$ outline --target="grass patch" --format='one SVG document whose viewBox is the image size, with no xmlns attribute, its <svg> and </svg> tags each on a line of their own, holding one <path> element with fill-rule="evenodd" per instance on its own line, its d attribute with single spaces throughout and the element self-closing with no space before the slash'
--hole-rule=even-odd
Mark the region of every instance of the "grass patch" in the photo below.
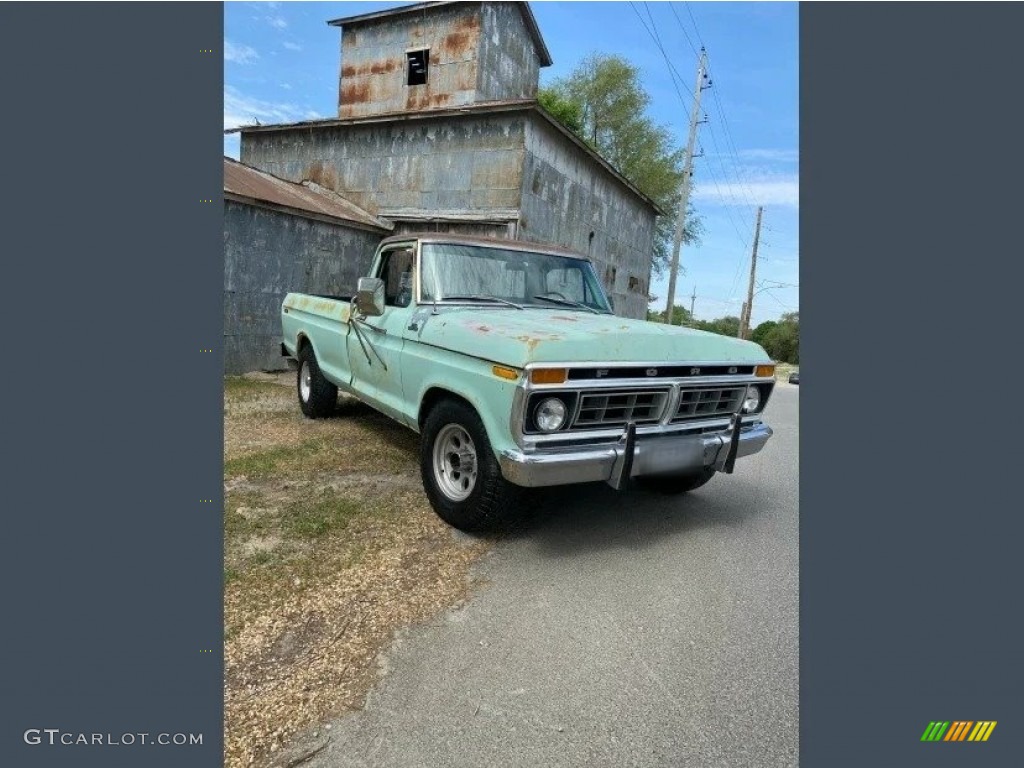
<svg viewBox="0 0 1024 768">
<path fill-rule="evenodd" d="M 224 467 L 225 477 L 230 478 L 244 476 L 254 478 L 266 477 L 274 473 L 283 465 L 293 463 L 299 459 L 307 459 L 325 449 L 326 441 L 322 437 L 304 441 L 298 445 L 284 446 L 276 446 L 246 455 L 226 460 Z"/>
<path fill-rule="evenodd" d="M 331 493 L 325 493 L 314 499 L 291 505 L 282 519 L 282 529 L 286 534 L 294 537 L 319 539 L 330 533 L 346 529 L 352 518 L 359 514 L 360 508 L 354 502 Z"/>
<path fill-rule="evenodd" d="M 224 378 L 224 390 L 226 398 L 230 400 L 246 399 L 250 397 L 278 393 L 282 389 L 279 385 L 269 382 L 256 380 L 242 376 L 229 376 Z"/>
</svg>

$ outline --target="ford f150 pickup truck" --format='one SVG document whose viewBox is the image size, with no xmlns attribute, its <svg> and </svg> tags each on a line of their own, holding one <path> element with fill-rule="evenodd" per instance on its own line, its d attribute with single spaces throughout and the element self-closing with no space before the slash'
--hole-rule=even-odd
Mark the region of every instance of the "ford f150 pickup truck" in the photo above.
<svg viewBox="0 0 1024 768">
<path fill-rule="evenodd" d="M 616 316 L 589 260 L 577 253 L 525 242 L 433 234 L 396 236 L 381 242 L 367 277 L 359 278 L 355 297 L 289 293 L 282 304 L 283 354 L 297 360 L 297 396 L 303 414 L 314 419 L 333 414 L 340 389 L 421 434 L 420 466 L 425 491 L 437 515 L 457 528 L 476 532 L 504 524 L 515 514 L 521 488 L 603 481 L 620 490 L 635 482 L 666 492 L 686 492 L 706 484 L 717 472 L 732 473 L 736 460 L 761 450 L 773 432 L 761 419 L 775 383 L 774 363 L 758 344 L 701 331 Z"/>
</svg>

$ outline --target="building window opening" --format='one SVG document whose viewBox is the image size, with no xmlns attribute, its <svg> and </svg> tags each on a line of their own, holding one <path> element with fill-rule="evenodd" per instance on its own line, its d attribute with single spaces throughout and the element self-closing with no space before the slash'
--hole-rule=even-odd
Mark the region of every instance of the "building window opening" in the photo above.
<svg viewBox="0 0 1024 768">
<path fill-rule="evenodd" d="M 407 85 L 412 86 L 426 84 L 428 75 L 429 57 L 429 49 L 420 50 L 407 52 Z"/>
</svg>

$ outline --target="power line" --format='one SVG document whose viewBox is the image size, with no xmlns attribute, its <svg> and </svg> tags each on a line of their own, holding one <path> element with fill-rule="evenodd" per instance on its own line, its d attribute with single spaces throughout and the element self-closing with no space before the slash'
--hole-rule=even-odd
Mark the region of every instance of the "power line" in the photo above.
<svg viewBox="0 0 1024 768">
<path fill-rule="evenodd" d="M 676 19 L 688 43 L 696 55 L 697 53 L 697 49 L 690 38 L 681 20 L 676 12 L 673 4 L 669 2 L 669 7 Z M 701 43 L 702 47 L 703 43 Z"/>
<path fill-rule="evenodd" d="M 742 208 L 742 205 L 733 193 L 728 181 L 729 174 L 722 159 L 724 154 L 718 144 L 717 136 L 712 126 L 708 124 L 719 165 L 722 169 L 722 182 L 726 187 L 729 197 L 735 206 Z M 737 225 L 733 213 L 727 203 L 724 207 L 727 216 L 741 243 L 744 251 L 748 249 L 748 240 L 740 231 L 742 225 Z M 672 4 L 670 2 L 669 7 L 675 17 L 678 26 L 691 48 L 696 54 L 696 49 L 684 24 Z M 725 196 L 709 164 L 705 169 L 709 174 L 722 201 L 726 203 Z M 742 256 L 737 261 L 737 266 L 730 292 L 735 292 L 744 260 Z M 695 32 L 703 47 L 703 41 L 691 12 L 690 17 L 694 25 Z M 736 174 L 737 186 L 741 193 L 745 193 L 743 183 L 738 174 Z M 717 98 L 718 94 L 712 94 Z M 747 204 L 750 205 L 749 198 Z"/>
<path fill-rule="evenodd" d="M 657 33 L 657 28 L 646 2 L 644 3 L 645 9 L 651 19 L 651 28 L 647 24 L 634 3 L 630 2 L 629 4 L 645 30 L 654 42 L 665 60 L 671 81 L 681 101 L 685 106 L 689 106 L 680 91 L 680 87 L 687 92 L 692 99 L 697 99 L 692 91 L 686 86 L 667 53 Z"/>
<path fill-rule="evenodd" d="M 697 24 L 690 8 L 689 3 L 684 2 L 684 6 L 693 24 L 695 32 L 702 47 L 705 45 L 699 31 Z"/>
<path fill-rule="evenodd" d="M 747 194 L 745 183 L 739 172 L 739 153 L 734 140 L 717 91 L 714 91 L 712 96 L 720 115 L 726 138 L 731 146 L 734 158 L 734 169 L 740 191 L 747 199 L 747 203 L 752 209 L 756 207 Z M 691 9 L 688 3 L 684 3 L 695 33 L 700 44 L 704 47 L 704 42 Z M 671 3 L 670 6 L 682 32 L 693 47 L 684 25 Z M 712 137 L 714 140 L 714 134 L 712 130 Z"/>
<path fill-rule="evenodd" d="M 772 298 L 783 308 L 792 311 L 798 311 L 798 307 L 794 307 L 790 305 L 785 304 L 780 300 L 770 291 L 765 291 L 766 294 Z"/>
</svg>

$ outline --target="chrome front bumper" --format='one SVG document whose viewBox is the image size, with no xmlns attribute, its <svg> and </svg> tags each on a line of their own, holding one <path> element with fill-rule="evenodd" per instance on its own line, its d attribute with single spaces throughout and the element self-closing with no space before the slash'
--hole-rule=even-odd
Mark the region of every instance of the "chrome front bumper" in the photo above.
<svg viewBox="0 0 1024 768">
<path fill-rule="evenodd" d="M 734 459 L 760 452 L 773 433 L 771 428 L 761 422 L 715 435 L 636 436 L 628 427 L 618 442 L 591 447 L 536 450 L 528 453 L 517 450 L 505 450 L 498 457 L 503 476 L 511 483 L 527 487 L 537 487 L 603 481 L 620 489 L 630 477 L 656 474 L 697 472 L 712 465 L 717 471 L 731 472 Z"/>
</svg>

